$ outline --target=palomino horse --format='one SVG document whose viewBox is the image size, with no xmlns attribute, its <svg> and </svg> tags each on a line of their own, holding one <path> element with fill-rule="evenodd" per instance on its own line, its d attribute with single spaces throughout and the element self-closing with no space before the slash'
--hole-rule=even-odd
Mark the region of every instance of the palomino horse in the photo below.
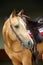
<svg viewBox="0 0 43 65">
<path fill-rule="evenodd" d="M 28 34 L 26 29 L 26 23 L 23 21 L 23 19 L 19 16 L 20 15 L 20 13 L 17 16 L 15 12 L 12 12 L 10 16 L 5 22 L 3 27 L 3 30 L 2 30 L 3 38 L 5 43 L 4 46 L 5 51 L 9 57 L 12 60 L 13 65 L 32 65 L 32 61 L 31 61 L 32 55 L 30 49 L 27 49 L 27 48 L 31 47 L 30 45 L 32 44 L 33 45 L 33 41 L 30 36 Z M 24 47 L 22 45 L 24 45 Z M 26 48 L 25 48 L 26 47 Z"/>
</svg>

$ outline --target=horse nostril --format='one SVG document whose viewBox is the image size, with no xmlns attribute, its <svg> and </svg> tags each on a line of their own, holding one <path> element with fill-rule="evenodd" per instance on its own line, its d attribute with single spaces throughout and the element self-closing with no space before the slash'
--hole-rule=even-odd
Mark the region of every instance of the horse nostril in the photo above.
<svg viewBox="0 0 43 65">
<path fill-rule="evenodd" d="M 32 42 L 30 41 L 28 41 L 28 46 L 31 50 L 33 47 Z"/>
<path fill-rule="evenodd" d="M 28 41 L 28 45 L 30 45 L 30 41 Z"/>
</svg>

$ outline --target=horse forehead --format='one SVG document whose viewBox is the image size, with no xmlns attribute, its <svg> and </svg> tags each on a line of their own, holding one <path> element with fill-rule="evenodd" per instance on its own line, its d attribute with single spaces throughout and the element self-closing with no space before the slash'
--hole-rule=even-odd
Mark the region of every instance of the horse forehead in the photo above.
<svg viewBox="0 0 43 65">
<path fill-rule="evenodd" d="M 17 25 L 18 24 L 18 20 L 17 17 L 15 17 L 11 19 L 11 23 L 14 25 Z"/>
<path fill-rule="evenodd" d="M 20 24 L 25 28 L 26 23 L 25 23 L 21 17 L 15 17 L 11 19 L 11 23 L 14 25 L 16 25 Z"/>
<path fill-rule="evenodd" d="M 25 27 L 26 24 L 21 17 L 18 17 L 20 24 Z"/>
</svg>

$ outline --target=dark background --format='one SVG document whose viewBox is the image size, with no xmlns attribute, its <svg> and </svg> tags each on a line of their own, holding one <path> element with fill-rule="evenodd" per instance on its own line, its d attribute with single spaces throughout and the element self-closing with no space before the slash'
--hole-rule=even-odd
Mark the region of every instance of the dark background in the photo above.
<svg viewBox="0 0 43 65">
<path fill-rule="evenodd" d="M 2 29 L 4 22 L 5 18 L 8 17 L 9 17 L 9 16 L 14 9 L 15 9 L 17 13 L 22 9 L 24 9 L 25 14 L 29 16 L 33 19 L 39 16 L 43 16 L 43 0 L 0 0 L 0 49 L 4 47 L 3 44 L 4 46 L 2 35 Z"/>
<path fill-rule="evenodd" d="M 21 9 L 25 9 L 24 10 L 26 14 L 31 16 L 32 18 L 32 16 L 35 17 L 39 15 L 39 16 L 42 15 L 43 15 L 43 0 L 0 0 L 0 13 L 1 17 L 5 16 L 9 16 L 11 12 L 12 12 L 15 8 L 18 13 Z"/>
</svg>

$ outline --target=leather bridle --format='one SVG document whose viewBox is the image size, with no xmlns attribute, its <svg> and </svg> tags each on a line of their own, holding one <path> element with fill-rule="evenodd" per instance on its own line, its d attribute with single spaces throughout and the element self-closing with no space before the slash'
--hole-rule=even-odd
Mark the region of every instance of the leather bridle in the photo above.
<svg viewBox="0 0 43 65">
<path fill-rule="evenodd" d="M 22 50 L 16 51 L 13 50 L 6 44 L 5 45 L 10 49 L 11 49 L 11 51 L 13 51 L 15 53 L 19 53 L 23 51 L 25 47 L 24 48 L 23 42 L 19 36 L 17 34 L 13 28 L 13 26 L 12 26 L 10 18 L 9 19 L 10 27 L 12 31 L 13 31 L 17 38 L 20 42 L 20 43 L 22 46 Z"/>
</svg>

